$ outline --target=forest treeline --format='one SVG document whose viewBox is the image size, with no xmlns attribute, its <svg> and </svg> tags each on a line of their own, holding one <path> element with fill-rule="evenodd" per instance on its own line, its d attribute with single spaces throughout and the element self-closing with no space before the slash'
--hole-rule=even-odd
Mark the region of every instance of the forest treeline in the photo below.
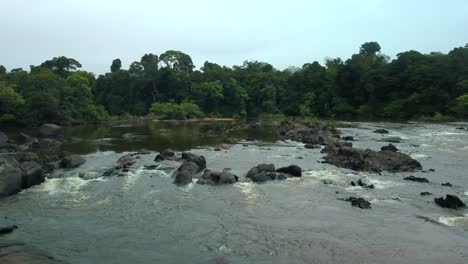
<svg viewBox="0 0 468 264">
<path fill-rule="evenodd" d="M 300 68 L 293 67 L 283 70 L 275 69 L 271 64 L 255 61 L 246 61 L 240 66 L 227 67 L 206 61 L 200 70 L 196 70 L 190 56 L 182 52 L 170 50 L 159 55 L 147 54 L 124 70 L 120 60 L 115 58 L 110 67 L 110 72 L 97 76 L 81 69 L 81 64 L 75 59 L 64 57 L 56 57 L 37 66 L 31 66 L 29 71 L 18 69 L 7 70 L 0 65 L 0 123 L 8 124 L 37 125 L 43 123 L 74 124 L 102 122 L 111 116 L 128 115 L 141 116 L 151 114 L 159 118 L 174 119 L 193 118 L 206 116 L 215 117 L 254 117 L 264 114 L 281 114 L 289 116 L 309 116 L 342 119 L 390 119 L 439 118 L 446 116 L 468 118 L 468 45 L 454 49 L 447 54 L 436 52 L 425 54 L 412 50 L 400 53 L 392 60 L 382 52 L 378 42 L 367 42 L 362 45 L 357 53 L 345 61 L 339 58 L 326 59 L 324 66 L 317 62 L 307 63 Z"/>
</svg>

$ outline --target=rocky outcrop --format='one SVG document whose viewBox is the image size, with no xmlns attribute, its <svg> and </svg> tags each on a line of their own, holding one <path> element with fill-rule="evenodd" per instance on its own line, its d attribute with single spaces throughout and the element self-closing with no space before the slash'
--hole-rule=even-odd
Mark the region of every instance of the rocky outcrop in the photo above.
<svg viewBox="0 0 468 264">
<path fill-rule="evenodd" d="M 159 162 L 159 161 L 168 160 L 175 160 L 177 158 L 174 151 L 169 149 L 165 149 L 167 150 L 164 150 L 159 154 L 155 157 L 154 161 Z"/>
<path fill-rule="evenodd" d="M 424 177 L 408 176 L 409 177 L 405 177 L 404 180 L 417 182 L 424 183 L 429 183 L 429 180 L 428 179 Z"/>
<path fill-rule="evenodd" d="M 45 252 L 33 247 L 27 246 L 25 243 L 17 241 L 0 241 L 0 263 L 5 264 L 64 264 L 66 263 L 56 259 Z"/>
<path fill-rule="evenodd" d="M 225 169 L 221 172 L 216 172 L 208 170 L 205 170 L 202 176 L 197 182 L 198 184 L 207 185 L 213 185 L 213 186 L 225 184 L 233 184 L 239 181 L 239 177 L 231 173 L 231 169 Z"/>
<path fill-rule="evenodd" d="M 198 166 L 200 171 L 205 169 L 206 167 L 206 161 L 204 156 L 200 156 L 187 152 L 185 152 L 181 154 L 182 158 L 181 159 L 185 161 L 193 162 Z"/>
<path fill-rule="evenodd" d="M 37 154 L 32 152 L 17 152 L 19 153 L 15 153 L 15 157 L 18 162 L 35 162 L 39 163 L 40 161 L 40 160 Z"/>
<path fill-rule="evenodd" d="M 174 172 L 172 176 L 174 179 L 174 183 L 178 185 L 186 185 L 192 182 L 192 180 L 199 172 L 203 171 L 206 167 L 206 159 L 202 156 L 198 156 L 194 154 L 190 153 L 182 153 L 182 160 L 184 160 L 181 166 Z"/>
<path fill-rule="evenodd" d="M 395 146 L 393 144 L 389 144 L 389 145 L 381 147 L 381 150 L 384 151 L 389 151 L 396 152 L 400 150 Z"/>
<path fill-rule="evenodd" d="M 421 170 L 422 168 L 420 163 L 409 156 L 402 153 L 384 150 L 385 151 L 375 151 L 368 149 L 364 150 L 351 147 L 341 143 L 333 143 L 326 146 L 327 147 L 321 151 L 327 154 L 324 158 L 326 163 L 332 164 L 339 167 L 360 171 L 379 172 L 383 171 L 396 172 L 404 172 Z"/>
<path fill-rule="evenodd" d="M 318 124 L 314 126 L 309 126 L 293 124 L 289 122 L 283 122 L 280 126 L 278 130 L 278 134 L 283 137 L 296 141 L 304 143 L 310 146 L 319 145 L 325 145 L 335 141 L 339 136 L 339 132 L 336 128 L 329 126 Z"/>
<path fill-rule="evenodd" d="M 64 139 L 64 131 L 62 127 L 54 124 L 43 124 L 39 129 L 39 137 L 41 138 L 45 138 L 54 139 L 59 141 L 63 141 Z"/>
<path fill-rule="evenodd" d="M 301 177 L 302 175 L 302 170 L 299 166 L 295 165 L 291 165 L 287 167 L 283 167 L 276 170 L 277 172 L 284 173 L 291 175 L 295 177 Z"/>
<path fill-rule="evenodd" d="M 68 169 L 70 169 L 75 168 L 80 166 L 86 162 L 86 159 L 83 157 L 79 155 L 70 155 L 68 156 L 67 156 L 62 159 L 60 164 L 61 168 Z"/>
<path fill-rule="evenodd" d="M 458 197 L 454 195 L 451 195 L 447 194 L 445 199 L 442 197 L 438 198 L 434 198 L 434 202 L 438 205 L 445 208 L 456 209 L 465 208 L 466 206 L 464 202 Z"/>
<path fill-rule="evenodd" d="M 353 207 L 358 207 L 362 209 L 371 209 L 371 203 L 363 198 L 350 197 L 344 201 L 349 201 Z"/>
<path fill-rule="evenodd" d="M 20 167 L 19 163 L 10 155 L 0 155 L 0 198 L 6 196 L 11 195 L 20 191 L 22 187 L 23 176 L 23 172 Z"/>
</svg>

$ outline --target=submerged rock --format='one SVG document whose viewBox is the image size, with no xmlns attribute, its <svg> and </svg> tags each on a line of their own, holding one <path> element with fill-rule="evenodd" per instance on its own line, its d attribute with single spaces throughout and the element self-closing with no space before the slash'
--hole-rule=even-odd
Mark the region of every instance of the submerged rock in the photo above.
<svg viewBox="0 0 468 264">
<path fill-rule="evenodd" d="M 137 159 L 133 156 L 129 154 L 127 154 L 118 159 L 117 163 L 121 166 L 124 167 L 128 167 L 136 163 Z"/>
<path fill-rule="evenodd" d="M 421 170 L 422 168 L 421 164 L 408 155 L 402 153 L 390 151 L 374 151 L 369 149 L 363 150 L 347 146 L 341 143 L 334 143 L 328 145 L 322 152 L 327 154 L 324 158 L 326 163 L 329 163 L 339 167 L 346 168 L 358 171 L 363 171 L 378 172 L 382 171 L 397 172 L 401 172 Z"/>
<path fill-rule="evenodd" d="M 218 151 L 227 150 L 231 148 L 231 145 L 225 144 L 222 144 L 215 146 L 214 151 Z"/>
<path fill-rule="evenodd" d="M 39 129 L 39 137 L 44 138 L 54 139 L 59 141 L 63 141 L 64 139 L 64 131 L 62 127 L 54 124 L 43 124 Z"/>
<path fill-rule="evenodd" d="M 388 130 L 384 129 L 376 129 L 378 130 L 374 130 L 373 133 L 383 134 L 387 134 L 390 132 Z"/>
<path fill-rule="evenodd" d="M 404 140 L 402 138 L 398 137 L 388 137 L 378 140 L 380 141 L 394 143 L 400 143 Z"/>
<path fill-rule="evenodd" d="M 354 141 L 354 137 L 352 136 L 345 136 L 340 138 L 343 140 L 348 141 Z"/>
<path fill-rule="evenodd" d="M 441 183 L 442 186 L 450 187 L 454 187 L 453 186 L 451 183 L 447 182 L 445 183 Z"/>
<path fill-rule="evenodd" d="M 381 147 L 381 150 L 384 151 L 389 151 L 396 152 L 400 150 L 395 146 L 393 144 L 389 144 L 389 145 Z"/>
<path fill-rule="evenodd" d="M 12 226 L 0 227 L 0 236 L 2 236 L 12 233 L 15 229 L 19 228 L 15 225 L 10 225 Z"/>
<path fill-rule="evenodd" d="M 427 196 L 434 195 L 432 193 L 428 192 L 421 192 L 420 195 L 423 196 Z"/>
<path fill-rule="evenodd" d="M 75 168 L 80 166 L 86 162 L 86 159 L 83 157 L 79 155 L 70 155 L 68 156 L 67 156 L 62 159 L 60 164 L 61 168 L 68 169 L 70 169 Z"/>
<path fill-rule="evenodd" d="M 358 207 L 362 209 L 371 209 L 371 203 L 363 198 L 350 197 L 344 201 L 348 201 L 352 203 L 350 204 L 355 207 Z"/>
<path fill-rule="evenodd" d="M 409 177 L 405 177 L 404 180 L 417 182 L 424 183 L 429 183 L 429 180 L 427 178 L 423 177 L 407 176 Z"/>
<path fill-rule="evenodd" d="M 278 180 L 284 180 L 288 178 L 289 176 L 288 174 L 277 172 L 268 172 L 264 171 L 254 175 L 251 177 L 250 178 L 253 182 L 257 182 L 257 183 L 269 181 Z"/>
<path fill-rule="evenodd" d="M 442 197 L 438 198 L 434 198 L 434 202 L 438 205 L 445 208 L 456 209 L 465 208 L 466 205 L 465 204 L 460 198 L 454 195 L 451 195 L 447 194 L 445 199 Z"/>
<path fill-rule="evenodd" d="M 324 179 L 323 182 L 325 185 L 329 185 L 333 184 L 333 181 L 329 179 Z"/>
<path fill-rule="evenodd" d="M 295 177 L 301 177 L 302 175 L 302 170 L 299 166 L 295 165 L 291 165 L 287 167 L 283 167 L 276 170 L 277 172 L 289 174 Z"/>
</svg>

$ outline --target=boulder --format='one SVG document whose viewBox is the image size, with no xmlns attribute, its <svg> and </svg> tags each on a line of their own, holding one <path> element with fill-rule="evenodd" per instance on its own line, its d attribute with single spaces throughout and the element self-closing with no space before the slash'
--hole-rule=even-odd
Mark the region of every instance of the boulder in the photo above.
<svg viewBox="0 0 468 264">
<path fill-rule="evenodd" d="M 44 173 L 46 173 L 47 174 L 52 172 L 61 167 L 60 166 L 61 161 L 52 161 L 50 162 L 44 163 L 42 166 Z"/>
<path fill-rule="evenodd" d="M 249 170 L 246 176 L 246 178 L 252 178 L 253 176 L 262 172 L 275 172 L 275 166 L 272 164 L 260 164 L 256 166 Z"/>
<path fill-rule="evenodd" d="M 199 156 L 191 153 L 185 152 L 183 153 L 182 154 L 182 160 L 187 161 L 194 162 L 198 166 L 200 171 L 206 168 L 206 161 L 204 157 L 205 156 Z"/>
<path fill-rule="evenodd" d="M 129 154 L 127 154 L 118 159 L 117 163 L 121 166 L 124 167 L 128 167 L 136 163 L 137 159 L 133 156 Z"/>
<path fill-rule="evenodd" d="M 19 228 L 15 225 L 11 225 L 11 226 L 0 227 L 0 236 L 2 236 L 12 233 L 15 229 Z"/>
<path fill-rule="evenodd" d="M 23 178 L 23 172 L 20 167 L 19 163 L 17 162 L 15 158 L 10 155 L 0 155 L 0 198 L 19 192 L 21 190 Z"/>
<path fill-rule="evenodd" d="M 352 136 L 345 136 L 341 138 L 342 140 L 349 141 L 354 141 L 354 137 Z"/>
<path fill-rule="evenodd" d="M 191 161 L 186 161 L 173 173 L 172 177 L 174 178 L 174 183 L 177 185 L 186 185 L 192 182 L 193 177 L 199 172 L 202 170 L 199 167 L 195 162 Z"/>
<path fill-rule="evenodd" d="M 173 150 L 167 149 L 165 150 L 164 150 L 159 154 L 155 157 L 154 161 L 158 162 L 164 160 L 175 160 L 176 158 L 175 152 Z"/>
<path fill-rule="evenodd" d="M 23 189 L 38 185 L 45 181 L 45 176 L 43 172 L 43 169 L 41 165 L 35 162 L 24 162 L 20 164 L 20 168 L 21 168 L 23 172 L 22 183 L 22 187 Z"/>
<path fill-rule="evenodd" d="M 59 146 L 63 143 L 61 141 L 56 139 L 50 138 L 41 138 L 37 140 L 33 142 L 32 142 L 31 146 L 36 149 L 49 148 L 54 148 Z"/>
<path fill-rule="evenodd" d="M 83 157 L 79 155 L 71 155 L 64 157 L 61 161 L 61 162 L 60 166 L 65 169 L 70 169 L 75 168 L 80 166 L 86 162 L 86 159 Z"/>
<path fill-rule="evenodd" d="M 456 209 L 465 208 L 466 206 L 464 202 L 458 197 L 454 195 L 451 195 L 447 194 L 445 199 L 442 197 L 438 198 L 434 198 L 434 202 L 438 205 L 445 208 Z"/>
<path fill-rule="evenodd" d="M 441 183 L 442 186 L 450 187 L 454 187 L 453 186 L 451 183 L 447 182 L 445 183 Z"/>
<path fill-rule="evenodd" d="M 350 197 L 344 201 L 348 201 L 352 203 L 350 204 L 355 207 L 358 207 L 362 209 L 371 209 L 371 203 L 363 198 Z"/>
<path fill-rule="evenodd" d="M 0 142 L 0 153 L 7 153 L 16 152 L 21 150 L 21 147 L 18 145 L 13 143 L 5 142 Z"/>
<path fill-rule="evenodd" d="M 318 145 L 306 144 L 305 143 L 304 148 L 309 149 L 313 149 L 320 148 L 320 146 Z"/>
<path fill-rule="evenodd" d="M 54 139 L 59 141 L 63 141 L 64 139 L 64 131 L 62 127 L 54 124 L 43 124 L 39 129 L 39 137 L 43 138 L 47 138 Z"/>
<path fill-rule="evenodd" d="M 420 195 L 423 196 L 427 196 L 434 195 L 432 193 L 428 192 L 421 192 Z"/>
<path fill-rule="evenodd" d="M 324 179 L 323 182 L 325 185 L 329 185 L 333 184 L 333 181 L 329 179 Z"/>
<path fill-rule="evenodd" d="M 285 173 L 291 175 L 295 177 L 301 177 L 302 175 L 302 170 L 299 166 L 295 165 L 291 165 L 287 167 L 283 167 L 276 170 L 278 172 Z"/>
<path fill-rule="evenodd" d="M 305 143 L 307 147 L 310 147 L 318 145 L 325 145 L 335 141 L 338 136 L 339 132 L 336 128 L 319 123 L 310 125 L 311 126 L 293 124 L 287 121 L 282 123 L 278 129 L 278 133 L 281 137 L 285 137 L 292 140 L 300 142 Z"/>
<path fill-rule="evenodd" d="M 429 183 L 429 180 L 427 178 L 423 177 L 407 176 L 409 177 L 405 177 L 404 180 L 417 182 L 424 183 Z"/>
<path fill-rule="evenodd" d="M 364 150 L 347 146 L 341 143 L 334 143 L 329 145 L 321 151 L 327 154 L 324 158 L 326 163 L 332 164 L 339 167 L 360 171 L 379 172 L 383 171 L 396 172 L 404 172 L 421 170 L 422 168 L 421 164 L 408 155 L 399 152 L 387 151 L 379 151 L 379 152 L 368 149 Z"/>
<path fill-rule="evenodd" d="M 362 179 L 358 179 L 357 183 L 353 182 L 355 181 L 351 181 L 351 185 L 354 186 L 358 186 L 368 189 L 373 189 L 376 187 L 372 184 L 368 184 L 363 182 Z"/>
<path fill-rule="evenodd" d="M 384 129 L 378 129 L 373 131 L 374 133 L 383 134 L 387 134 L 390 132 L 388 130 Z"/>
<path fill-rule="evenodd" d="M 379 141 L 393 143 L 400 143 L 404 140 L 402 138 L 398 137 L 386 137 L 384 138 L 379 140 Z"/>
<path fill-rule="evenodd" d="M 0 131 L 0 143 L 4 143 L 8 142 L 9 139 L 7 135 L 4 133 Z"/>
<path fill-rule="evenodd" d="M 39 158 L 37 154 L 32 152 L 17 152 L 19 153 L 15 153 L 15 157 L 17 161 L 21 163 L 22 162 L 35 162 L 39 163 L 40 162 Z"/>
<path fill-rule="evenodd" d="M 389 151 L 396 152 L 400 150 L 397 147 L 390 143 L 389 145 L 381 147 L 381 150 L 384 151 Z"/>
<path fill-rule="evenodd" d="M 238 182 L 238 176 L 232 174 L 230 169 L 224 169 L 223 172 L 213 172 L 209 170 L 205 170 L 203 175 L 197 182 L 198 184 L 211 185 L 232 184 Z"/>
<path fill-rule="evenodd" d="M 142 155 L 146 155 L 151 154 L 151 151 L 146 149 L 140 149 L 138 152 L 138 154 Z"/>
</svg>

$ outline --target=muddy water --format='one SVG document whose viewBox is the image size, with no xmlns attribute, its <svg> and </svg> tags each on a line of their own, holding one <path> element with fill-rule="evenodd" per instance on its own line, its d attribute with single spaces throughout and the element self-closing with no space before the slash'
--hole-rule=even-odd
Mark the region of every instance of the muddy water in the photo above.
<svg viewBox="0 0 468 264">
<path fill-rule="evenodd" d="M 164 125 L 160 124 L 73 128 L 67 131 L 68 136 L 75 138 L 62 147 L 66 150 L 86 155 L 87 163 L 75 170 L 55 172 L 45 183 L 0 201 L 0 224 L 17 224 L 20 228 L 8 237 L 35 245 L 70 263 L 443 263 L 468 263 L 468 210 L 457 211 L 440 208 L 433 203 L 433 198 L 453 193 L 468 203 L 468 132 L 456 129 L 460 124 L 433 125 L 419 124 L 359 123 L 357 128 L 341 128 L 343 135 L 352 135 L 357 140 L 353 145 L 376 150 L 387 143 L 380 141 L 386 137 L 400 137 L 403 141 L 396 146 L 421 162 L 425 170 L 434 168 L 435 172 L 369 174 L 356 172 L 321 163 L 320 149 L 305 149 L 301 143 L 289 141 L 278 141 L 271 129 L 256 129 L 220 136 L 226 124 L 206 124 Z M 254 184 L 244 180 L 234 185 L 213 187 L 193 184 L 180 188 L 172 184 L 171 173 L 180 164 L 166 160 L 156 170 L 145 170 L 143 165 L 152 165 L 157 152 L 168 147 L 181 151 L 188 150 L 206 157 L 209 168 L 215 170 L 230 168 L 242 178 L 249 169 L 259 163 L 273 163 L 278 167 L 293 164 L 301 166 L 305 172 L 302 178 L 263 184 Z M 114 165 L 118 157 L 142 148 L 153 150 L 152 154 L 144 155 L 125 177 L 102 177 L 102 172 Z M 338 198 L 363 197 L 372 202 L 372 210 L 357 209 Z M 377 186 L 373 191 L 350 186 L 350 181 L 360 178 Z M 236 142 L 230 150 L 218 152 L 213 150 L 213 145 L 227 141 Z M 404 181 L 403 178 L 410 175 L 427 177 L 432 183 L 427 184 Z M 391 134 L 382 136 L 371 132 L 376 128 L 387 128 Z M 430 191 L 434 196 L 421 197 L 419 192 Z M 334 184 L 324 185 L 323 179 L 330 179 Z M 440 186 L 449 181 L 454 187 Z"/>
</svg>

